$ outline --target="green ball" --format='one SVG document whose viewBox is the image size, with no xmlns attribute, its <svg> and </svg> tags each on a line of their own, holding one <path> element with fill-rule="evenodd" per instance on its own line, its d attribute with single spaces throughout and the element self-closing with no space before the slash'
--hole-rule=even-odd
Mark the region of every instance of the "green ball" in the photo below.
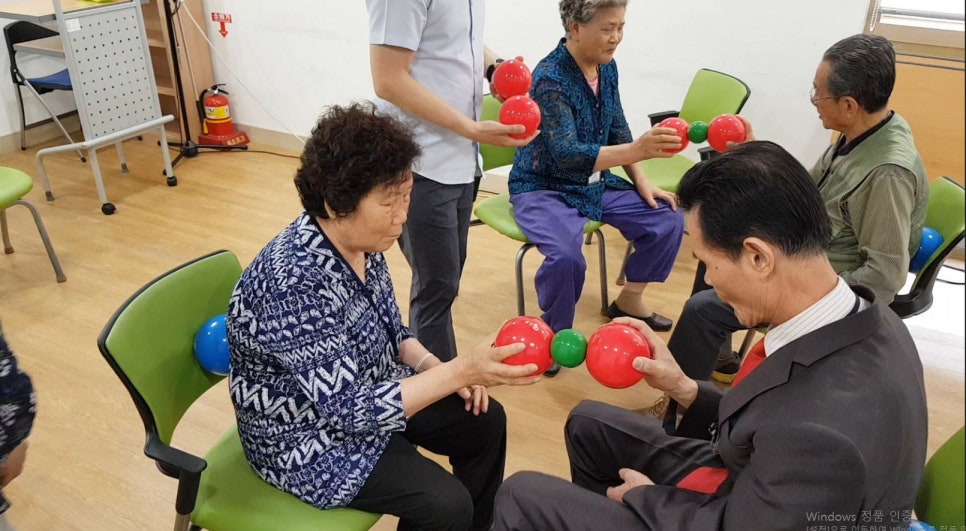
<svg viewBox="0 0 966 531">
<path fill-rule="evenodd" d="M 690 141 L 694 143 L 700 143 L 706 141 L 709 127 L 708 123 L 701 121 L 694 121 L 689 125 L 687 133 Z"/>
<path fill-rule="evenodd" d="M 579 366 L 584 361 L 588 342 L 586 337 L 578 331 L 571 329 L 564 329 L 555 334 L 551 343 L 551 354 L 554 361 L 564 367 L 571 368 Z"/>
</svg>

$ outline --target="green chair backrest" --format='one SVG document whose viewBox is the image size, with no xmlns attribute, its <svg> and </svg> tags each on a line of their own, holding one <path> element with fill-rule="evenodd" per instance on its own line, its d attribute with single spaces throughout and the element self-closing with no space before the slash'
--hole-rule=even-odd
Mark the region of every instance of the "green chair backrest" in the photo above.
<svg viewBox="0 0 966 531">
<path fill-rule="evenodd" d="M 903 319 L 923 313 L 931 307 L 933 300 L 932 290 L 946 258 L 963 238 L 966 221 L 966 200 L 962 186 L 947 177 L 943 177 L 934 181 L 930 187 L 925 224 L 940 233 L 943 241 L 916 274 L 912 287 L 908 292 L 898 294 L 889 306 Z"/>
<path fill-rule="evenodd" d="M 963 529 L 966 524 L 966 465 L 964 465 L 964 454 L 966 450 L 964 428 L 962 428 L 945 442 L 927 462 L 915 505 L 915 511 L 918 519 L 931 525 L 937 529 Z"/>
<path fill-rule="evenodd" d="M 679 112 L 679 117 L 689 123 L 696 121 L 710 122 L 714 118 L 722 114 L 734 114 L 741 111 L 750 94 L 750 90 L 744 82 L 730 75 L 707 69 L 701 69 L 695 74 Z"/>
<path fill-rule="evenodd" d="M 512 147 L 502 147 L 485 144 L 480 144 L 479 148 L 483 161 L 482 170 L 487 171 L 493 168 L 511 165 L 513 160 L 516 149 Z M 500 107 L 501 103 L 488 93 L 483 99 L 483 107 L 480 117 L 481 121 L 498 121 Z"/>
<path fill-rule="evenodd" d="M 224 377 L 204 371 L 193 355 L 194 335 L 208 319 L 227 311 L 230 295 L 241 274 L 242 269 L 236 256 L 228 251 L 218 251 L 183 265 L 160 276 L 146 285 L 123 304 L 104 328 L 98 340 L 100 350 L 129 391 L 137 406 L 147 433 L 156 433 L 164 444 L 170 444 L 173 431 L 185 412 L 197 398 Z"/>
<path fill-rule="evenodd" d="M 956 244 L 963 235 L 966 228 L 966 194 L 963 187 L 947 177 L 942 177 L 935 180 L 930 186 L 925 226 L 933 228 L 942 236 L 943 242 L 923 265 L 920 274 L 927 269 L 939 256 L 944 255 L 943 251 Z"/>
</svg>

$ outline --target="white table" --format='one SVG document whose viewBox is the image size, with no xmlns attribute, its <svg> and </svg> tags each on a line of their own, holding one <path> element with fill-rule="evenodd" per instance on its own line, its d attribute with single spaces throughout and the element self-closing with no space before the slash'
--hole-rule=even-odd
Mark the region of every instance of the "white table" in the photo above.
<svg viewBox="0 0 966 531">
<path fill-rule="evenodd" d="M 0 3 L 0 18 L 4 18 L 16 20 L 24 20 L 40 24 L 55 21 L 57 16 L 50 0 L 21 0 L 13 3 Z M 61 5 L 64 13 L 71 13 L 100 7 L 108 4 L 124 2 L 129 0 L 110 0 L 103 2 L 97 2 L 86 0 L 62 0 Z M 149 0 L 141 0 L 142 5 Z"/>
</svg>

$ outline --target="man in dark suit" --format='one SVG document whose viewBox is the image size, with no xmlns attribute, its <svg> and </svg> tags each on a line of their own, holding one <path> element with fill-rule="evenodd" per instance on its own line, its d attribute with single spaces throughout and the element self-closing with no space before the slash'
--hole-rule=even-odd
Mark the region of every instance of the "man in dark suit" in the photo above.
<svg viewBox="0 0 966 531">
<path fill-rule="evenodd" d="M 614 320 L 640 329 L 651 345 L 654 359 L 638 358 L 633 363 L 652 387 L 667 392 L 685 411 L 673 435 L 666 434 L 659 420 L 598 402 L 584 401 L 572 411 L 564 428 L 573 482 L 533 472 L 517 473 L 506 481 L 497 496 L 495 530 L 589 529 L 802 530 L 832 525 L 849 529 L 902 528 L 910 515 L 925 461 L 927 422 L 922 367 L 914 344 L 901 320 L 868 289 L 850 287 L 834 271 L 823 249 L 831 234 L 829 218 L 807 171 L 786 151 L 770 142 L 750 142 L 694 167 L 684 176 L 678 192 L 696 257 L 707 264 L 706 280 L 745 325 L 772 324 L 764 342 L 753 349 L 732 390 L 725 395 L 708 382 L 697 382 L 684 374 L 661 339 L 643 323 L 625 318 Z"/>
</svg>

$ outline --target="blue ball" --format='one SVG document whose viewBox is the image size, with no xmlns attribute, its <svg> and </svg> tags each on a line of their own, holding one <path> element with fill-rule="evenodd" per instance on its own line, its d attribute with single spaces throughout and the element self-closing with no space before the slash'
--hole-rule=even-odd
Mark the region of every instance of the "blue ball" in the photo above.
<svg viewBox="0 0 966 531">
<path fill-rule="evenodd" d="M 924 267 L 929 259 L 933 254 L 941 245 L 943 241 L 942 237 L 936 230 L 929 227 L 924 227 L 921 238 L 918 250 L 910 262 L 910 272 L 917 273 Z"/>
<path fill-rule="evenodd" d="M 194 354 L 199 363 L 206 371 L 223 376 L 228 374 L 230 365 L 229 358 L 229 346 L 226 332 L 225 313 L 212 318 L 205 322 L 195 335 L 194 342 Z"/>
<path fill-rule="evenodd" d="M 936 531 L 936 528 L 924 522 L 916 520 L 911 520 L 908 531 Z"/>
</svg>

